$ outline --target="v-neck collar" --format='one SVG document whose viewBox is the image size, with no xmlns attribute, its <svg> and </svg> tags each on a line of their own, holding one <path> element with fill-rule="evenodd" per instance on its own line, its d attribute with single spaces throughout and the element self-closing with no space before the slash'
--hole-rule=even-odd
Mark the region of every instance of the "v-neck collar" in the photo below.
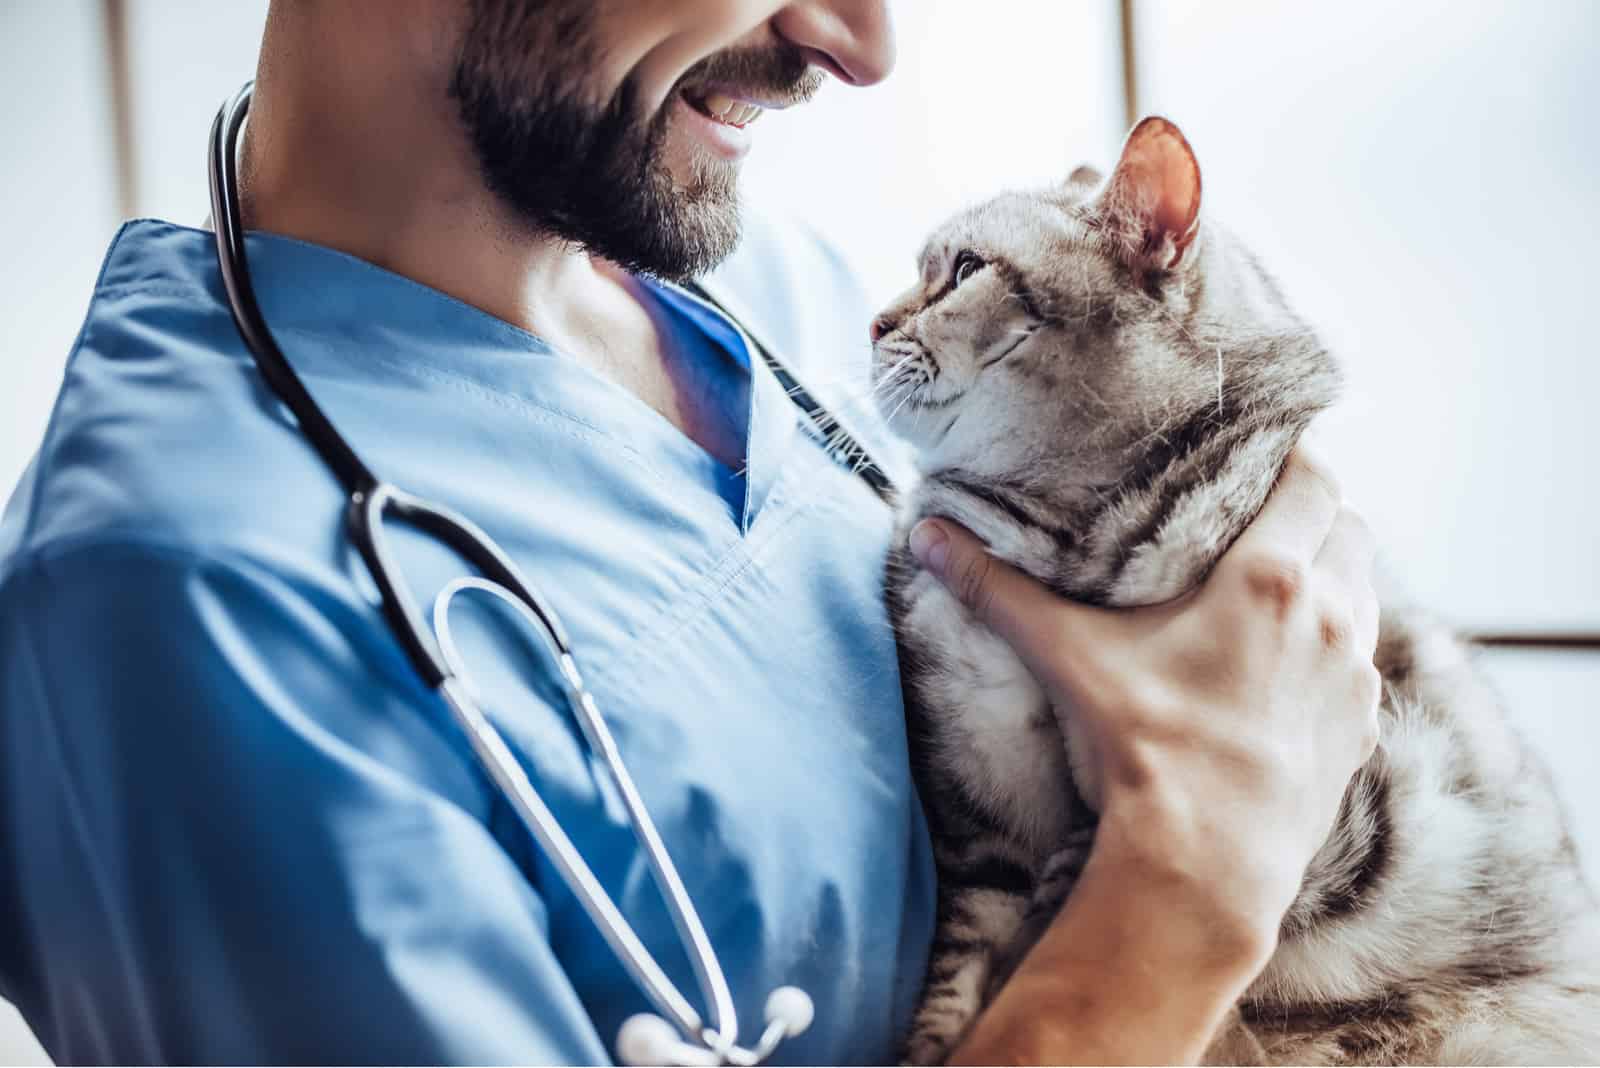
<svg viewBox="0 0 1600 1068">
<path fill-rule="evenodd" d="M 745 496 L 739 523 L 742 534 L 751 529 L 776 480 L 797 425 L 797 411 L 764 361 L 758 358 L 754 341 L 729 311 L 675 284 L 651 281 L 651 287 L 732 356 L 750 377 L 749 404 L 746 420 L 744 474 Z"/>
<path fill-rule="evenodd" d="M 246 237 L 253 279 L 264 314 L 290 360 L 303 373 L 388 376 L 398 369 L 449 379 L 505 395 L 508 399 L 567 419 L 585 429 L 585 439 L 610 439 L 633 463 L 658 477 L 678 476 L 725 505 L 716 480 L 727 478 L 729 469 L 631 391 L 555 350 L 543 338 L 435 289 L 338 250 L 281 235 L 252 231 Z M 781 473 L 799 415 L 733 315 L 678 286 L 651 280 L 649 286 L 723 346 L 751 377 L 745 435 L 744 501 L 734 519 L 740 536 L 750 532 Z M 127 225 L 188 263 L 187 270 L 209 280 L 222 298 L 210 232 L 157 220 L 137 220 Z"/>
</svg>

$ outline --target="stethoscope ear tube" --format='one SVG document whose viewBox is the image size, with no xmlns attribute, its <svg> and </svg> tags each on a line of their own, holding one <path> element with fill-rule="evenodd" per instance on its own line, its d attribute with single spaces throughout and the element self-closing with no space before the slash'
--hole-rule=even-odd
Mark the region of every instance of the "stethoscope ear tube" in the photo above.
<svg viewBox="0 0 1600 1068">
<path fill-rule="evenodd" d="M 257 304 L 250 277 L 238 188 L 235 146 L 248 111 L 253 91 L 253 82 L 247 82 L 218 112 L 211 129 L 208 173 L 213 222 L 220 272 L 234 322 L 268 385 L 292 412 L 308 440 L 333 471 L 348 495 L 373 488 L 378 480 L 324 414 L 277 345 Z"/>
</svg>

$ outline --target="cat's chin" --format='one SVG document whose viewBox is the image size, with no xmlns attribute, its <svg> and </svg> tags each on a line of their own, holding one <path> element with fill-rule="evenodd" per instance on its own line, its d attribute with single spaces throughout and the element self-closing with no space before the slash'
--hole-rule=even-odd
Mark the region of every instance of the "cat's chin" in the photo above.
<svg viewBox="0 0 1600 1068">
<path fill-rule="evenodd" d="M 939 451 L 940 440 L 938 435 L 931 432 L 934 428 L 924 426 L 919 429 L 914 419 L 907 420 L 903 416 L 888 420 L 885 424 L 890 432 L 908 448 L 913 462 L 921 472 L 938 465 L 936 455 Z"/>
</svg>

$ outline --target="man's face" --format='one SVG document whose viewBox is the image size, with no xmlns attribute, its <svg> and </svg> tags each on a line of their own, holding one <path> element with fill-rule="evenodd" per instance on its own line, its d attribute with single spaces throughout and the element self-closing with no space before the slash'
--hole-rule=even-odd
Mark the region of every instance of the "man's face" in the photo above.
<svg viewBox="0 0 1600 1068">
<path fill-rule="evenodd" d="M 893 49 L 883 0 L 852 0 L 783 4 L 767 0 L 469 0 L 470 12 L 451 88 L 488 187 L 535 231 L 564 239 L 629 269 L 679 281 L 703 273 L 732 251 L 739 238 L 737 175 L 760 111 L 802 103 L 818 91 L 826 69 L 855 84 L 867 84 L 888 74 Z"/>
</svg>

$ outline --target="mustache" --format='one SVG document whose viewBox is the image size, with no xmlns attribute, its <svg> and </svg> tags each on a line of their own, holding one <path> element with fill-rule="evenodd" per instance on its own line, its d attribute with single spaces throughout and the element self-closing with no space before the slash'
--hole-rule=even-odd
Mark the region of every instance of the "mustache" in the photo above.
<svg viewBox="0 0 1600 1068">
<path fill-rule="evenodd" d="M 758 94 L 776 103 L 795 105 L 807 102 L 819 91 L 827 76 L 813 65 L 796 46 L 781 43 L 767 47 L 746 47 L 725 49 L 706 57 L 687 70 L 674 87 L 674 92 L 722 86 Z"/>
</svg>

